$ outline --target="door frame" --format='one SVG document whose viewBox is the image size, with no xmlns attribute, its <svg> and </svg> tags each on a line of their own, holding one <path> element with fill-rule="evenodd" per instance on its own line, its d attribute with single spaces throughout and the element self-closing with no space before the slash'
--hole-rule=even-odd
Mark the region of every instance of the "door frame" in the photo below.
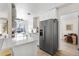
<svg viewBox="0 0 79 59">
<path fill-rule="evenodd" d="M 58 25 L 58 34 L 59 32 L 58 38 L 58 42 L 59 46 L 58 50 L 61 50 L 60 45 L 60 39 L 61 41 L 60 37 L 61 32 L 60 34 L 60 32 L 61 28 L 60 30 L 61 26 L 60 24 L 61 20 L 60 22 L 62 14 L 59 18 Z M 77 20 L 78 18 L 78 45 L 76 49 L 78 51 L 78 55 L 77 53 L 76 56 L 79 56 L 79 15 L 78 16 Z M 61 37 L 63 35 L 62 33 Z"/>
<path fill-rule="evenodd" d="M 78 53 L 78 57 L 79 55 L 79 14 L 78 17 L 78 49 L 77 47 Z"/>
</svg>

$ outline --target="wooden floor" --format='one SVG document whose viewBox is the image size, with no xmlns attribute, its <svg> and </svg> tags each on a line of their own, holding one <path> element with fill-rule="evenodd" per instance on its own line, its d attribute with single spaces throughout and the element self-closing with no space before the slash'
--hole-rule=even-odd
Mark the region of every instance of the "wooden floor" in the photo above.
<svg viewBox="0 0 79 59">
<path fill-rule="evenodd" d="M 60 46 L 60 50 L 56 52 L 53 56 L 78 56 L 79 54 L 78 50 L 77 49 L 77 45 L 70 44 L 66 42 L 62 41 L 61 40 L 60 44 L 59 48 Z M 37 53 L 36 55 L 39 56 L 51 56 L 51 55 L 44 51 L 38 48 Z"/>
<path fill-rule="evenodd" d="M 40 56 L 77 56 L 75 53 L 66 51 L 60 50 L 62 51 L 58 51 L 53 55 L 51 55 L 44 51 L 40 49 L 38 49 L 37 52 L 37 54 L 35 55 Z"/>
<path fill-rule="evenodd" d="M 44 51 L 38 48 L 38 49 L 36 53 L 37 56 L 51 56 L 51 55 Z"/>
<path fill-rule="evenodd" d="M 60 50 L 59 52 L 58 50 L 54 56 L 76 56 L 76 54 L 75 53 L 66 51 Z"/>
<path fill-rule="evenodd" d="M 77 47 L 79 46 L 72 44 L 68 43 L 63 40 L 60 40 L 60 42 L 59 47 L 61 51 L 58 51 L 64 53 L 65 55 L 69 56 L 72 55 L 70 56 L 74 56 L 78 55 L 78 52 Z"/>
</svg>

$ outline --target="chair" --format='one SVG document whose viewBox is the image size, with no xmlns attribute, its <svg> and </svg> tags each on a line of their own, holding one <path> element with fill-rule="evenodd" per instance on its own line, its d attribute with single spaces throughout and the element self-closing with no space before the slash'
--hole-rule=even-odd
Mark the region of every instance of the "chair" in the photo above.
<svg viewBox="0 0 79 59">
<path fill-rule="evenodd" d="M 12 56 L 12 50 L 10 49 L 5 49 L 0 51 L 0 56 Z"/>
</svg>

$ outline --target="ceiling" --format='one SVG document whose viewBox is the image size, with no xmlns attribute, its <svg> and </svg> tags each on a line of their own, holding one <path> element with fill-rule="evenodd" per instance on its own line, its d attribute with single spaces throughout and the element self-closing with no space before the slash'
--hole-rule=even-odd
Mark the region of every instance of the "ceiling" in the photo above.
<svg viewBox="0 0 79 59">
<path fill-rule="evenodd" d="M 64 5 L 64 2 L 63 4 L 57 3 L 37 3 L 35 4 L 31 4 L 31 11 L 34 13 L 40 13 L 38 12 L 42 13 L 49 10 L 53 8 L 58 7 L 62 5 Z"/>
<path fill-rule="evenodd" d="M 42 13 L 53 8 L 61 6 L 65 4 L 66 3 L 17 3 L 14 5 L 16 5 L 22 9 L 23 8 L 27 11 L 34 15 L 36 15 L 40 13 Z"/>
<path fill-rule="evenodd" d="M 34 15 L 36 15 L 40 13 L 42 13 L 53 8 L 61 6 L 65 4 L 66 3 L 15 3 L 16 6 L 17 4 L 17 8 L 18 6 L 20 11 L 21 9 L 24 10 L 25 13 L 30 13 Z M 6 13 L 8 10 L 8 3 L 0 3 L 0 13 L 4 15 L 3 13 Z M 6 16 L 6 15 L 5 14 L 5 16 Z"/>
</svg>

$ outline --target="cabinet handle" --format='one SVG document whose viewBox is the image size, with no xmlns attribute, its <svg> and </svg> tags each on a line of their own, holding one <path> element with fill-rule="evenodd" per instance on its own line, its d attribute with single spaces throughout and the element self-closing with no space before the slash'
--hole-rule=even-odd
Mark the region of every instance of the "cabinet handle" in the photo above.
<svg viewBox="0 0 79 59">
<path fill-rule="evenodd" d="M 43 41 L 45 38 L 44 27 L 43 30 Z"/>
</svg>

